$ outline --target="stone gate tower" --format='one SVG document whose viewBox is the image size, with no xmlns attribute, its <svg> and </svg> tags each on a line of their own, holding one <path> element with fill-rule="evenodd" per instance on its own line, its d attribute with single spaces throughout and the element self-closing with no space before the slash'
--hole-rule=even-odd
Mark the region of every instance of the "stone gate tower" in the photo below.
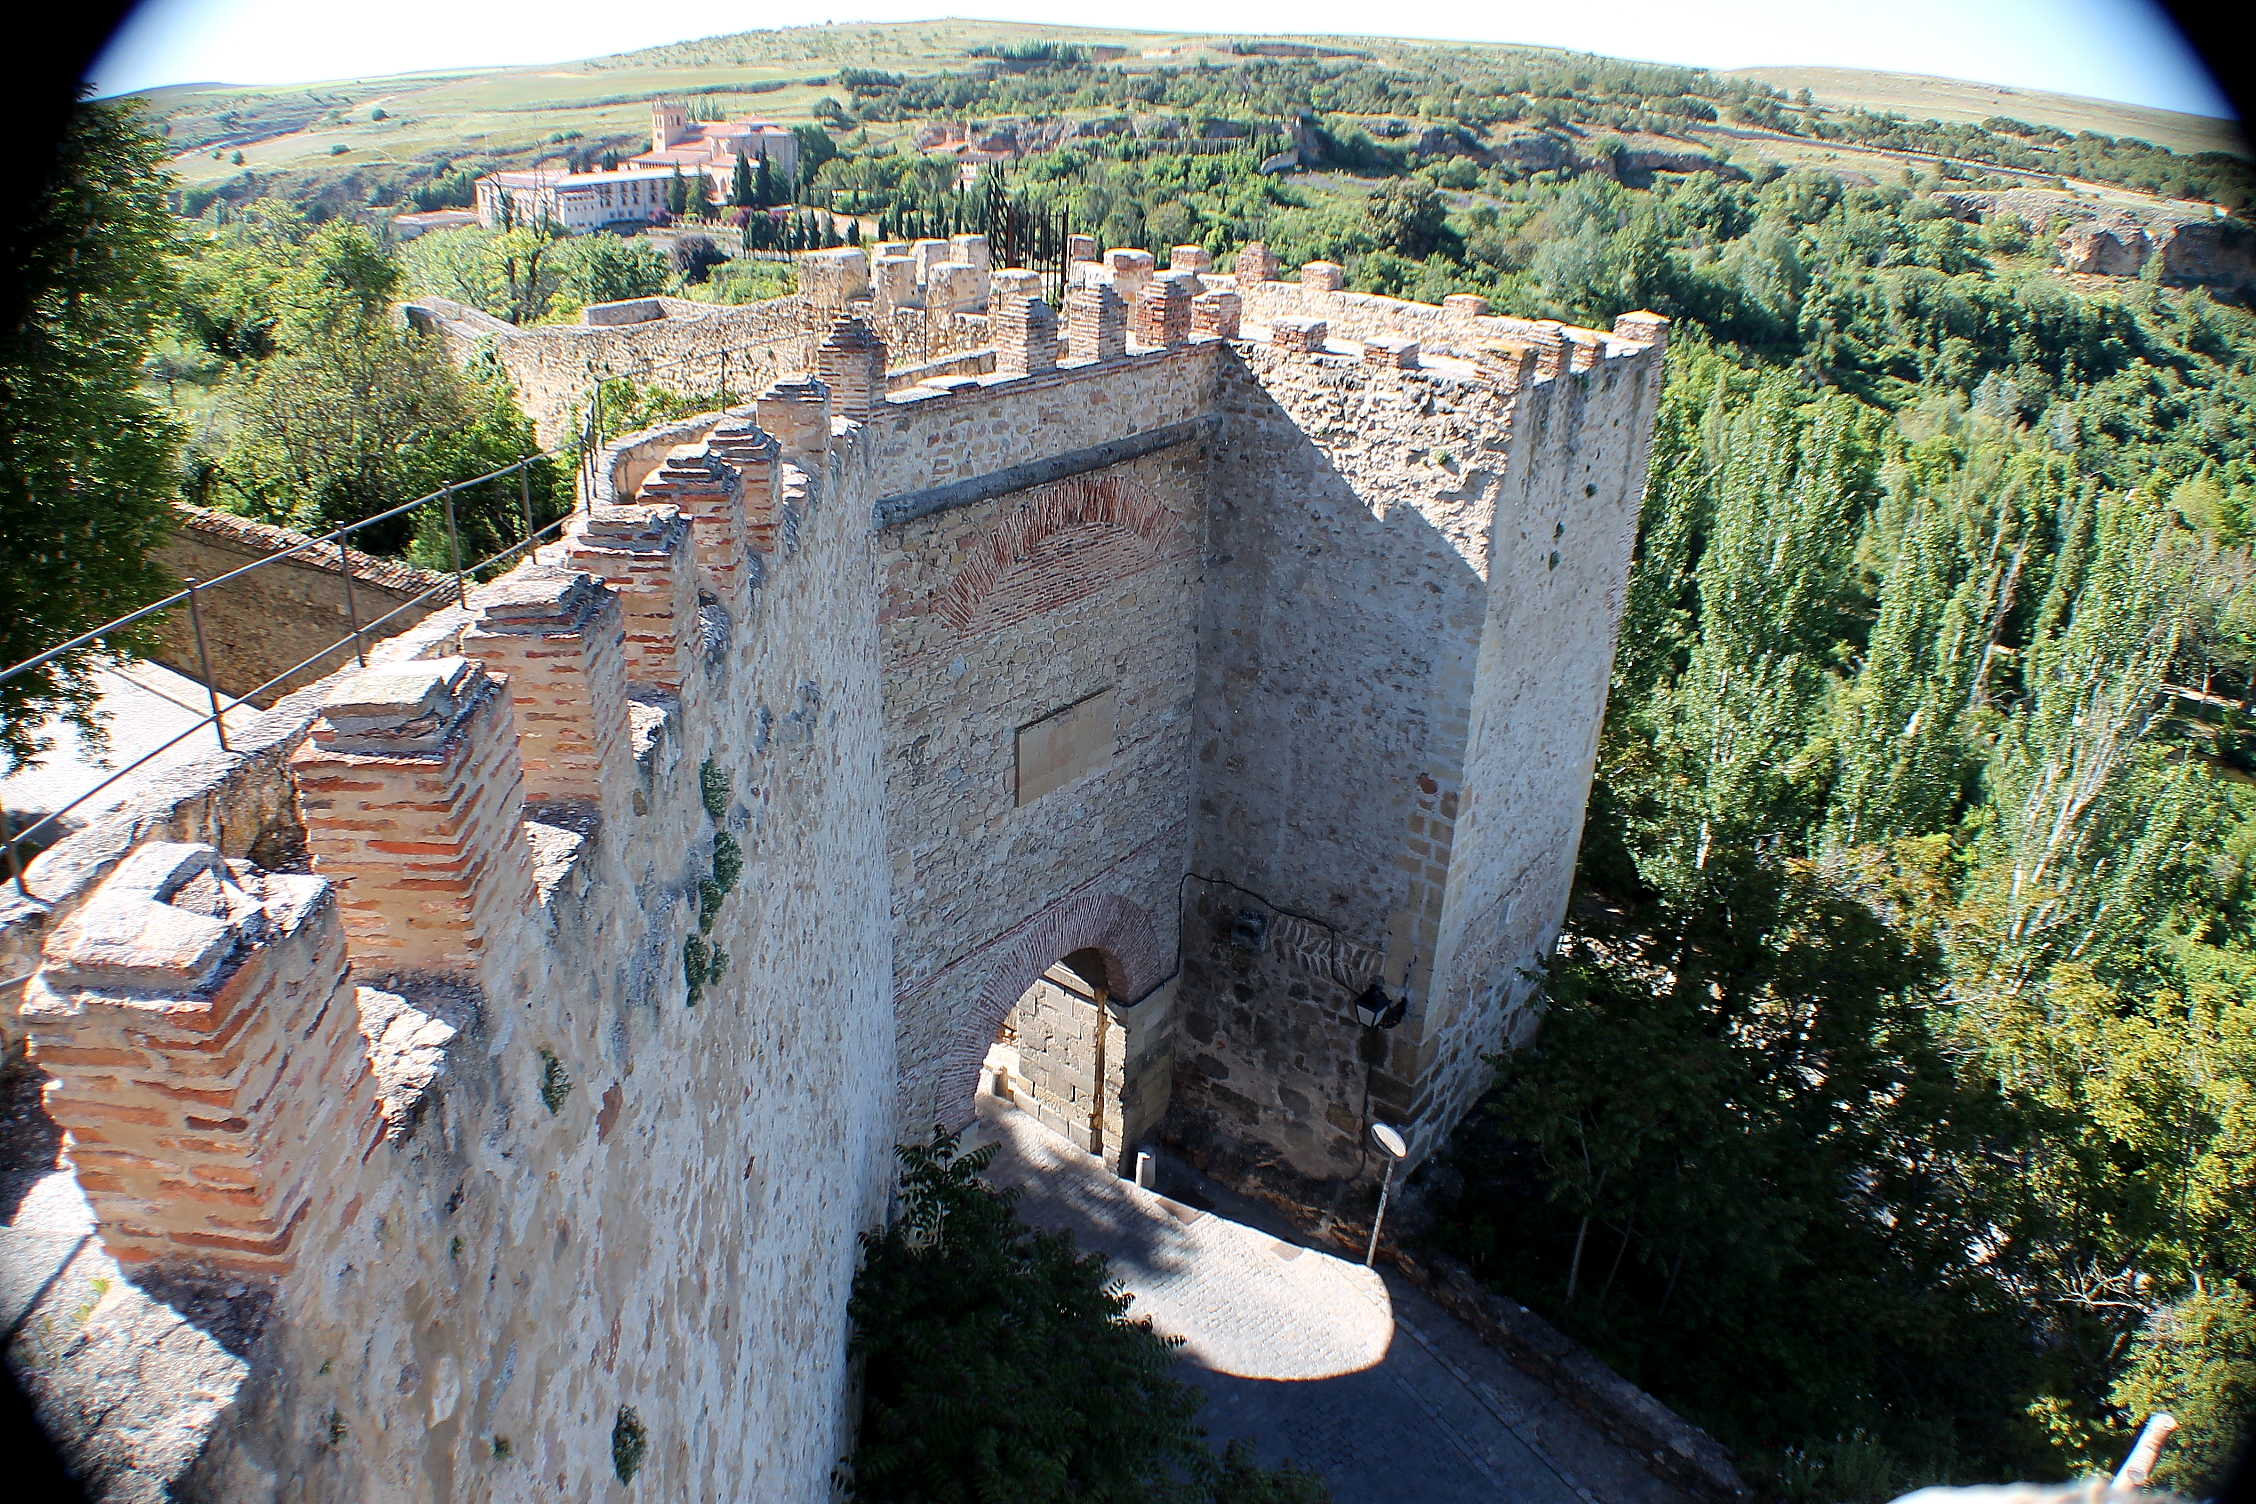
<svg viewBox="0 0 2256 1504">
<path fill-rule="evenodd" d="M 806 366 L 750 402 L 613 443 L 560 541 L 276 708 L 219 754 L 44 855 L 0 919 L 7 1011 L 43 1067 L 93 1233 L 36 1287 L 27 1365 L 47 1415 L 87 1417 L 70 1444 L 105 1475 L 225 1499 L 622 1497 L 626 1472 L 655 1496 L 823 1500 L 849 1435 L 845 1308 L 859 1233 L 885 1216 L 890 1147 L 1003 1092 L 1109 1163 L 1166 1139 L 1226 1173 L 1320 1186 L 1351 1176 L 1374 1117 L 1428 1150 L 1478 1092 L 1561 922 L 1612 659 L 1664 355 L 1665 321 L 1633 313 L 1603 332 L 1350 294 L 1321 262 L 1285 282 L 1257 246 L 1225 277 L 1189 247 L 1164 271 L 1132 249 L 1077 263 L 1061 309 L 971 244 L 936 243 L 929 256 L 829 253 L 830 331 Z M 871 322 L 924 287 L 988 344 L 903 370 Z M 1390 1032 L 1360 1028 L 1353 1002 L 1374 987 L 1403 1014 Z"/>
</svg>

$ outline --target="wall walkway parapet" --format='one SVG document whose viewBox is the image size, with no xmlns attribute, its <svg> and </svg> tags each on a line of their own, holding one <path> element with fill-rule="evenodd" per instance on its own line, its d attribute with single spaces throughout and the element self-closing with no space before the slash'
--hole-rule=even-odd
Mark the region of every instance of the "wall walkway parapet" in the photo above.
<svg viewBox="0 0 2256 1504">
<path fill-rule="evenodd" d="M 207 1420 L 269 1476 L 316 1479 L 305 1492 L 432 1501 L 512 1448 L 567 1494 L 610 1485 L 614 1420 L 632 1409 L 653 1436 L 647 1486 L 670 1497 L 754 1473 L 811 1498 L 845 1441 L 844 1327 L 857 1233 L 883 1214 L 888 1148 L 910 1117 L 961 1117 L 998 1020 L 1069 951 L 1103 1015 L 1069 1020 L 1094 1055 L 1087 1142 L 1126 1159 L 1143 1135 L 1208 1124 L 1307 1174 L 1351 1175 L 1362 1108 L 1402 1117 L 1422 1153 L 1468 1100 L 1523 996 L 1499 986 L 1556 932 L 1619 613 L 1667 322 L 1633 313 L 1603 332 L 1345 293 L 1320 264 L 1283 283 L 1255 246 L 1226 280 L 1185 247 L 1162 275 L 1142 252 L 1077 263 L 1061 364 L 1027 275 L 935 241 L 920 264 L 987 275 L 997 340 L 954 372 L 888 366 L 889 328 L 851 311 L 747 403 L 620 438 L 594 459 L 587 503 L 536 557 L 274 710 L 242 745 L 45 855 L 0 910 L 0 947 L 106 1249 L 135 1267 L 231 1270 L 275 1292 L 256 1405 Z M 1374 976 L 1406 997 L 1409 1017 L 1374 1057 L 1357 1055 L 1351 995 Z M 743 1312 L 788 1289 L 794 1322 L 744 1322 Z M 746 1426 L 707 1426 L 714 1404 L 746 1405 Z"/>
</svg>

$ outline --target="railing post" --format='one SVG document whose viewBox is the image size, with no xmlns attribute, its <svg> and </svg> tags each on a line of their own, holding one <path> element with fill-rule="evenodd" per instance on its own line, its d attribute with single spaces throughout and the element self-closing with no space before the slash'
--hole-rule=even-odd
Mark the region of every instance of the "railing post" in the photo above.
<svg viewBox="0 0 2256 1504">
<path fill-rule="evenodd" d="M 451 484 L 444 489 L 444 513 L 450 547 L 450 554 L 457 585 L 458 605 L 466 605 L 467 591 L 456 519 L 455 489 Z"/>
<path fill-rule="evenodd" d="M 220 750 L 228 751 L 222 708 L 213 679 L 204 630 L 201 621 L 199 599 L 199 583 L 196 577 L 190 576 L 184 582 L 188 597 L 194 641 L 197 653 L 200 673 L 206 686 L 212 710 L 212 718 Z"/>
<path fill-rule="evenodd" d="M 345 532 L 340 528 L 333 536 L 333 540 L 339 549 L 343 575 L 348 616 L 356 657 L 361 667 L 366 667 L 365 646 L 359 623 L 350 550 Z"/>
<path fill-rule="evenodd" d="M 5 839 L 9 872 L 18 889 L 19 893 L 23 893 L 22 866 L 19 854 L 17 835 L 9 827 L 4 801 L 0 801 L 0 839 Z"/>
<path fill-rule="evenodd" d="M 529 473 L 530 456 L 520 460 L 518 468 L 520 483 L 520 501 L 525 529 L 525 540 L 528 546 L 532 543 L 535 531 L 534 518 L 530 496 Z"/>
</svg>

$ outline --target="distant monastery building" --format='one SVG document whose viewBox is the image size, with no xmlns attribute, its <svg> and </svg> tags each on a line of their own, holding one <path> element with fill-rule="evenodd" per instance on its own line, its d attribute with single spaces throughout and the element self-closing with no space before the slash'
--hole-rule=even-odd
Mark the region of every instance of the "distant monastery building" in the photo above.
<svg viewBox="0 0 2256 1504">
<path fill-rule="evenodd" d="M 651 150 L 627 160 L 614 171 L 574 172 L 543 169 L 498 172 L 481 178 L 475 187 L 478 223 L 491 228 L 508 220 L 527 221 L 551 218 L 572 231 L 584 231 L 623 221 L 653 222 L 667 209 L 670 186 L 676 175 L 693 178 L 701 172 L 713 183 L 717 196 L 726 199 L 738 160 L 766 160 L 777 179 L 789 180 L 796 170 L 798 141 L 788 128 L 757 119 L 690 123 L 679 105 L 654 100 L 651 107 Z"/>
</svg>

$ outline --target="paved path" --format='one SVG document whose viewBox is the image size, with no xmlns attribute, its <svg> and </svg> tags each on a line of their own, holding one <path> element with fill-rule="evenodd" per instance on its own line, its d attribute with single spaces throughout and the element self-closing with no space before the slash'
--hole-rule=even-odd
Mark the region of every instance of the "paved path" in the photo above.
<svg viewBox="0 0 2256 1504">
<path fill-rule="evenodd" d="M 1160 1183 L 1217 1208 L 1210 1212 L 1136 1188 L 1016 1110 L 982 1093 L 980 1138 L 1002 1146 L 989 1178 L 1025 1188 L 1021 1217 L 1035 1226 L 1070 1228 L 1081 1246 L 1105 1252 L 1136 1305 L 1163 1333 L 1184 1338 L 1181 1375 L 1210 1395 L 1201 1420 L 1216 1442 L 1247 1436 L 1264 1462 L 1294 1461 L 1325 1474 L 1337 1504 L 1686 1504 L 1684 1495 L 1657 1479 L 1538 1382 L 1508 1364 L 1464 1327 L 1401 1280 L 1304 1246 L 1259 1210 L 1173 1165 Z"/>
</svg>

